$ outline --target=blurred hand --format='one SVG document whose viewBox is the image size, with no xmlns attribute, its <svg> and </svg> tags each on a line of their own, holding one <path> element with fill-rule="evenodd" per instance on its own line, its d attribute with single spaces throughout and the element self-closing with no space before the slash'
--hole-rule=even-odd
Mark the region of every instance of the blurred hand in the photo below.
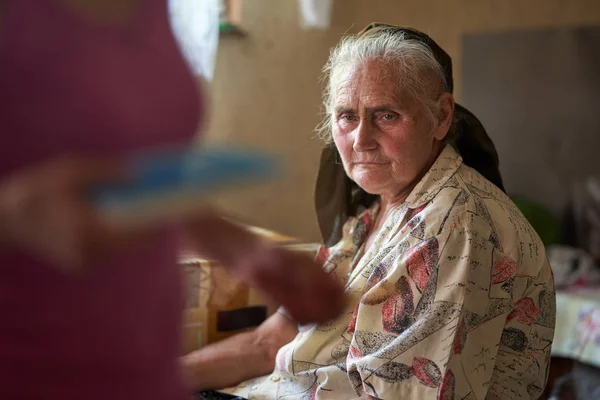
<svg viewBox="0 0 600 400">
<path fill-rule="evenodd" d="M 266 243 L 260 238 L 246 229 L 223 218 L 216 212 L 208 211 L 188 224 L 188 231 L 191 240 L 190 245 L 195 251 L 206 258 L 220 262 L 238 277 L 260 290 L 276 303 L 284 306 L 289 314 L 300 324 L 315 322 L 325 322 L 335 317 L 343 310 L 345 303 L 343 286 L 332 276 L 323 271 L 321 265 L 315 261 L 313 256 L 300 252 L 291 251 Z"/>
<path fill-rule="evenodd" d="M 89 190 L 95 184 L 120 180 L 122 177 L 119 170 L 113 166 L 87 160 L 73 159 L 59 159 L 29 168 L 4 178 L 0 183 L 0 237 L 3 246 L 13 246 L 36 254 L 68 270 L 78 270 L 94 257 L 124 241 L 126 235 L 112 230 L 103 224 L 88 199 Z"/>
<path fill-rule="evenodd" d="M 316 322 L 325 322 L 338 316 L 343 309 L 345 304 L 344 290 L 340 283 L 332 276 L 324 272 L 321 265 L 315 261 L 314 257 L 302 252 L 290 251 L 282 248 L 266 246 L 254 253 L 249 254 L 240 260 L 234 267 L 237 273 L 244 279 L 264 292 L 278 304 L 283 305 L 288 313 L 300 324 Z"/>
</svg>

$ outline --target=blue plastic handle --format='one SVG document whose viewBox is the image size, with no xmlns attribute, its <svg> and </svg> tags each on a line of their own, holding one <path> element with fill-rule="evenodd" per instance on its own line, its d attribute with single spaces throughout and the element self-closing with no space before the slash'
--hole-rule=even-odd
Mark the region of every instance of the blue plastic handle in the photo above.
<svg viewBox="0 0 600 400">
<path fill-rule="evenodd" d="M 281 167 L 276 157 L 262 153 L 243 150 L 227 149 L 223 148 L 201 149 L 187 148 L 183 150 L 155 152 L 141 156 L 132 161 L 130 167 L 130 179 L 126 185 L 114 186 L 101 186 L 94 189 L 92 193 L 93 201 L 100 207 L 140 202 L 153 197 L 180 193 L 199 195 L 227 187 L 273 179 L 281 173 Z"/>
</svg>

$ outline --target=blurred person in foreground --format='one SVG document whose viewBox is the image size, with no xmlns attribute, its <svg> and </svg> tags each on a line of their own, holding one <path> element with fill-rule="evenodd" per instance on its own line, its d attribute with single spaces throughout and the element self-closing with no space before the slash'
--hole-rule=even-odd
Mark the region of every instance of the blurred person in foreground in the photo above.
<svg viewBox="0 0 600 400">
<path fill-rule="evenodd" d="M 536 233 L 503 190 L 495 148 L 476 117 L 454 102 L 451 58 L 427 35 L 412 29 L 374 23 L 359 34 L 346 37 L 333 50 L 325 70 L 329 81 L 325 95 L 326 118 L 322 132 L 329 145 L 324 149 L 317 189 L 317 210 L 327 246 L 318 253 L 325 269 L 344 283 L 350 300 L 344 313 L 328 324 L 299 324 L 283 309 L 255 330 L 200 349 L 183 358 L 192 388 L 201 391 L 199 399 L 227 398 L 226 393 L 248 399 L 503 399 L 538 399 L 546 384 L 555 320 L 555 296 L 552 276 L 543 245 Z M 205 391 L 230 387 L 221 392 Z"/>
<path fill-rule="evenodd" d="M 165 0 L 8 0 L 0 2 L 0 120 L 2 127 L 0 170 L 0 385 L 0 399 L 178 400 L 187 398 L 179 363 L 183 300 L 181 285 L 183 276 L 177 264 L 180 235 L 196 253 L 218 261 L 245 280 L 270 294 L 273 300 L 289 306 L 293 314 L 304 321 L 324 321 L 341 311 L 343 289 L 310 258 L 276 248 L 209 210 L 202 210 L 193 218 L 135 232 L 109 226 L 97 215 L 88 198 L 90 188 L 100 183 L 126 182 L 127 177 L 120 164 L 144 149 L 192 142 L 199 121 L 206 117 L 201 96 L 172 35 Z"/>
</svg>

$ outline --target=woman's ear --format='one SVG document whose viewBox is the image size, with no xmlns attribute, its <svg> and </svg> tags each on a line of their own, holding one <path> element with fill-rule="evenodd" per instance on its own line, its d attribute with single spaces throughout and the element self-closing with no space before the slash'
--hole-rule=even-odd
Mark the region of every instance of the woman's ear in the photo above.
<svg viewBox="0 0 600 400">
<path fill-rule="evenodd" d="M 449 92 L 445 92 L 440 96 L 439 101 L 440 106 L 438 118 L 438 123 L 434 133 L 434 137 L 439 141 L 443 140 L 446 136 L 451 126 L 453 118 L 455 102 L 453 96 Z"/>
</svg>

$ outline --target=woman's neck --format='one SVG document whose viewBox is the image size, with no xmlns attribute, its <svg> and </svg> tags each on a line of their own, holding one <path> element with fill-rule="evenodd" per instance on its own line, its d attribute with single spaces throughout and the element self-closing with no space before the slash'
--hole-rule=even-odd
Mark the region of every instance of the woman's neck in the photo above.
<svg viewBox="0 0 600 400">
<path fill-rule="evenodd" d="M 403 201 L 389 202 L 382 199 L 380 201 L 379 211 L 368 233 L 365 242 L 365 250 L 369 248 L 373 242 L 378 233 L 381 229 L 388 218 L 395 208 L 403 203 Z"/>
<path fill-rule="evenodd" d="M 430 158 L 421 171 L 409 185 L 392 195 L 380 194 L 380 208 L 372 227 L 369 232 L 366 239 L 366 247 L 368 248 L 373 241 L 374 238 L 381 229 L 389 216 L 397 207 L 403 204 L 414 189 L 430 169 L 441 153 L 444 145 L 436 141 Z"/>
</svg>

